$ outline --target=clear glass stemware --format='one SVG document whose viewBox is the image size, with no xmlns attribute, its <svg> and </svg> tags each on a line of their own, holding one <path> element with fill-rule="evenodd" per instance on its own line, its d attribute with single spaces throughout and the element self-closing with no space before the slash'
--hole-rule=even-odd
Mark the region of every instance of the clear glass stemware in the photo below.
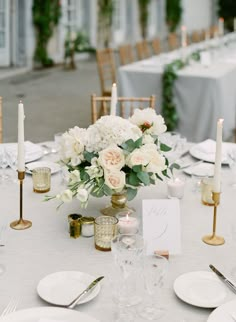
<svg viewBox="0 0 236 322">
<path fill-rule="evenodd" d="M 2 169 L 0 177 L 0 180 L 3 182 L 8 180 L 10 175 L 6 174 L 6 169 L 8 165 L 8 161 L 6 152 L 5 148 L 2 148 L 0 151 L 0 168 Z"/>
<path fill-rule="evenodd" d="M 158 321 L 165 313 L 165 309 L 160 306 L 160 289 L 163 287 L 165 275 L 166 275 L 168 266 L 168 262 L 166 258 L 162 256 L 158 255 L 149 255 L 144 258 L 144 277 L 146 289 L 148 297 L 146 303 L 144 303 L 144 307 L 140 307 L 139 314 L 145 319 L 153 321 L 153 320 Z"/>
</svg>

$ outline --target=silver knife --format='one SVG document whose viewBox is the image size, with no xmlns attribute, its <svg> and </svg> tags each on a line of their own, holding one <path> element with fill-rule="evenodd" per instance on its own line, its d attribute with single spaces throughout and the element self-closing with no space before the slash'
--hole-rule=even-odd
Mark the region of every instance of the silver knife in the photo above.
<svg viewBox="0 0 236 322">
<path fill-rule="evenodd" d="M 97 283 L 103 279 L 104 277 L 105 276 L 101 276 L 99 277 L 89 284 L 89 286 L 75 298 L 72 302 L 65 306 L 64 307 L 71 309 L 73 309 L 82 297 L 89 292 L 91 292 L 93 288 L 97 285 Z"/>
<path fill-rule="evenodd" d="M 210 264 L 209 266 L 212 271 L 217 274 L 217 276 L 232 290 L 235 294 L 236 292 L 236 286 L 228 279 L 217 269 L 212 265 Z"/>
</svg>

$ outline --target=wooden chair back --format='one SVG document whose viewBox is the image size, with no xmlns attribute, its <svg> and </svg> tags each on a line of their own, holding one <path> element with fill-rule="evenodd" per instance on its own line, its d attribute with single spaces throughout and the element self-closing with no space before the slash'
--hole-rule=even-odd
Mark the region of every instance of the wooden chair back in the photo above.
<svg viewBox="0 0 236 322">
<path fill-rule="evenodd" d="M 137 42 L 135 46 L 136 48 L 137 56 L 139 60 L 142 60 L 150 57 L 151 55 L 148 43 L 146 40 L 142 40 L 144 41 Z"/>
<path fill-rule="evenodd" d="M 201 35 L 202 36 L 200 32 L 198 31 L 193 31 L 191 35 L 191 42 L 196 43 L 200 42 L 202 40 L 201 37 L 202 39 Z"/>
<path fill-rule="evenodd" d="M 111 94 L 111 90 L 113 82 L 114 83 L 116 83 L 116 67 L 114 54 L 113 49 L 109 48 L 105 48 L 107 49 L 98 50 L 96 51 L 96 55 L 98 71 L 99 76 L 100 80 L 102 96 L 110 96 Z"/>
<path fill-rule="evenodd" d="M 168 36 L 168 46 L 170 51 L 173 50 L 177 49 L 179 47 L 179 43 L 177 34 L 175 33 L 169 33 Z"/>
<path fill-rule="evenodd" d="M 151 42 L 152 49 L 154 54 L 156 55 L 160 54 L 161 50 L 161 43 L 159 38 L 154 38 Z"/>
<path fill-rule="evenodd" d="M 132 115 L 134 111 L 135 108 L 139 108 L 142 109 L 148 107 L 155 108 L 155 95 L 153 95 L 149 97 L 118 97 L 117 100 L 117 111 L 116 115 L 118 115 L 124 118 L 126 118 Z M 107 96 L 103 97 L 96 96 L 96 94 L 92 94 L 94 95 L 91 95 L 91 109 L 92 123 L 96 122 L 97 119 L 104 115 L 109 115 L 110 111 L 111 97 Z"/>
<path fill-rule="evenodd" d="M 123 45 L 119 47 L 119 52 L 120 64 L 123 65 L 125 65 L 134 62 L 134 55 L 132 46 L 129 44 L 125 45 Z"/>
<path fill-rule="evenodd" d="M 214 26 L 211 26 L 209 30 L 210 34 L 210 37 L 213 38 L 218 35 L 219 29 L 217 25 L 212 25 Z"/>
<path fill-rule="evenodd" d="M 2 120 L 2 98 L 0 95 L 0 143 L 2 143 L 3 139 L 3 135 Z"/>
</svg>

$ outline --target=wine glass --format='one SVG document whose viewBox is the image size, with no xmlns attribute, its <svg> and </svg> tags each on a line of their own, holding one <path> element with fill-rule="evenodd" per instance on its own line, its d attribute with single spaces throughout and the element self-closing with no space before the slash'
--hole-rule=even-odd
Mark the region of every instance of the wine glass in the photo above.
<svg viewBox="0 0 236 322">
<path fill-rule="evenodd" d="M 165 257 L 158 255 L 149 255 L 144 258 L 144 268 L 143 272 L 144 274 L 144 278 L 148 299 L 144 307 L 140 307 L 139 314 L 144 318 L 148 320 L 159 320 L 165 313 L 165 309 L 158 304 L 160 300 L 159 301 L 158 295 L 160 294 L 160 290 L 164 283 L 164 279 L 167 271 L 168 263 L 167 259 Z"/>
<path fill-rule="evenodd" d="M 236 150 L 232 150 L 228 152 L 228 158 L 229 166 L 231 170 L 231 180 L 232 178 L 231 186 L 234 188 L 236 188 Z"/>
<path fill-rule="evenodd" d="M 1 181 L 7 181 L 9 179 L 9 175 L 6 174 L 6 171 L 5 171 L 8 165 L 8 161 L 6 152 L 5 148 L 2 148 L 0 152 L 0 166 L 2 170 L 2 172 L 0 176 Z"/>
</svg>

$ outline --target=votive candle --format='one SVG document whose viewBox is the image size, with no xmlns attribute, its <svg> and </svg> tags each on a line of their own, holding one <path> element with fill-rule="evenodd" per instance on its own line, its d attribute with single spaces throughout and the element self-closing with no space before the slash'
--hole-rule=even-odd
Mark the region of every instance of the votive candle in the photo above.
<svg viewBox="0 0 236 322">
<path fill-rule="evenodd" d="M 24 172 L 25 170 L 25 161 L 24 144 L 24 117 L 25 119 L 24 112 L 24 107 L 21 101 L 20 102 L 18 105 L 18 171 L 20 172 Z"/>
<path fill-rule="evenodd" d="M 169 198 L 176 198 L 180 199 L 183 198 L 184 192 L 185 182 L 179 178 L 172 178 L 174 179 L 170 179 L 167 183 L 168 195 Z"/>
<path fill-rule="evenodd" d="M 221 167 L 222 149 L 222 139 L 223 119 L 219 119 L 217 123 L 216 145 L 215 160 L 214 174 L 213 187 L 213 192 L 220 192 L 221 171 Z"/>
<path fill-rule="evenodd" d="M 139 224 L 139 222 L 137 218 L 129 216 L 129 214 L 126 215 L 121 217 L 119 217 L 118 228 L 119 233 L 124 234 L 133 234 L 138 232 Z"/>
</svg>

